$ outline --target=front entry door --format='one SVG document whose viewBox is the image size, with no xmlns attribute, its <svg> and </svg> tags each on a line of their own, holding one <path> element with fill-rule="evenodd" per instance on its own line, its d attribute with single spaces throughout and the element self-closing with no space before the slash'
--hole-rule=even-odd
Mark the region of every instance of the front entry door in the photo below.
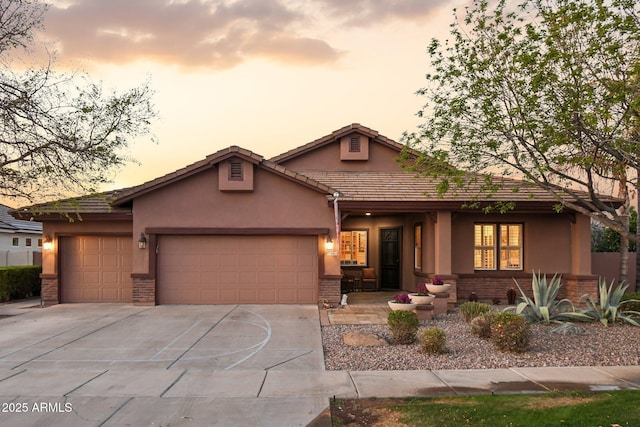
<svg viewBox="0 0 640 427">
<path fill-rule="evenodd" d="M 380 240 L 381 244 L 380 251 L 381 255 L 380 276 L 380 284 L 381 288 L 400 289 L 400 262 L 401 236 L 402 228 L 380 229 Z"/>
</svg>

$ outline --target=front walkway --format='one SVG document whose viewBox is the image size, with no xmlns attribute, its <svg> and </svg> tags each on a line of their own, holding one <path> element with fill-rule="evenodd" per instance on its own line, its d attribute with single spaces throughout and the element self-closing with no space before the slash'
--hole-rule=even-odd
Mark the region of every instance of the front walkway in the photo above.
<svg viewBox="0 0 640 427">
<path fill-rule="evenodd" d="M 321 310 L 320 317 L 322 326 L 335 325 L 366 324 L 387 324 L 388 313 L 391 312 L 386 302 L 393 299 L 393 295 L 399 293 L 399 291 L 381 291 L 379 292 L 353 292 L 347 294 L 347 305 L 332 309 L 325 310 Z"/>
</svg>

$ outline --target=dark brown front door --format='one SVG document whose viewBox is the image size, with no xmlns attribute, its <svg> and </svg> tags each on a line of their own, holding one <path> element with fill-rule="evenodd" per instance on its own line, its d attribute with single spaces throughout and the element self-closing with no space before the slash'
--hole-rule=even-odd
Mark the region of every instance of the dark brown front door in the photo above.
<svg viewBox="0 0 640 427">
<path fill-rule="evenodd" d="M 380 229 L 380 251 L 381 255 L 380 274 L 380 284 L 381 288 L 400 289 L 401 277 L 400 279 L 401 243 L 401 228 Z"/>
</svg>

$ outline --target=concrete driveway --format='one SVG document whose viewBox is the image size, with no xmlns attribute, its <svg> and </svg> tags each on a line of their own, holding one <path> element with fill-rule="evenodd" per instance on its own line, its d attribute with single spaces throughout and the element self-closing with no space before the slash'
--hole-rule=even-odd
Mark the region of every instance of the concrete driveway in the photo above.
<svg viewBox="0 0 640 427">
<path fill-rule="evenodd" d="M 327 407 L 327 391 L 318 386 L 318 381 L 348 388 L 347 379 L 336 377 L 336 382 L 326 377 L 340 373 L 325 372 L 317 307 L 309 305 L 175 306 L 138 307 L 115 304 L 74 304 L 32 309 L 13 309 L 16 315 L 0 319 L 0 425 L 25 426 L 92 426 L 153 425 L 157 426 L 260 425 L 306 425 Z"/>
</svg>

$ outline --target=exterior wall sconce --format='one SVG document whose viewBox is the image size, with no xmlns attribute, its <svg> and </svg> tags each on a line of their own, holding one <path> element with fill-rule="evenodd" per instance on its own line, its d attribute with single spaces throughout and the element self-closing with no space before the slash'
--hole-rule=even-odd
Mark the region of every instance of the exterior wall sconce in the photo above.
<svg viewBox="0 0 640 427">
<path fill-rule="evenodd" d="M 147 244 L 147 240 L 145 235 L 144 232 L 140 232 L 140 237 L 138 241 L 138 248 L 141 249 L 145 249 Z"/>
<path fill-rule="evenodd" d="M 325 240 L 325 250 L 328 252 L 333 252 L 334 250 L 334 242 L 328 235 Z"/>
<path fill-rule="evenodd" d="M 46 235 L 43 242 L 43 249 L 48 251 L 53 249 L 53 242 L 50 236 L 48 235 Z"/>
</svg>

